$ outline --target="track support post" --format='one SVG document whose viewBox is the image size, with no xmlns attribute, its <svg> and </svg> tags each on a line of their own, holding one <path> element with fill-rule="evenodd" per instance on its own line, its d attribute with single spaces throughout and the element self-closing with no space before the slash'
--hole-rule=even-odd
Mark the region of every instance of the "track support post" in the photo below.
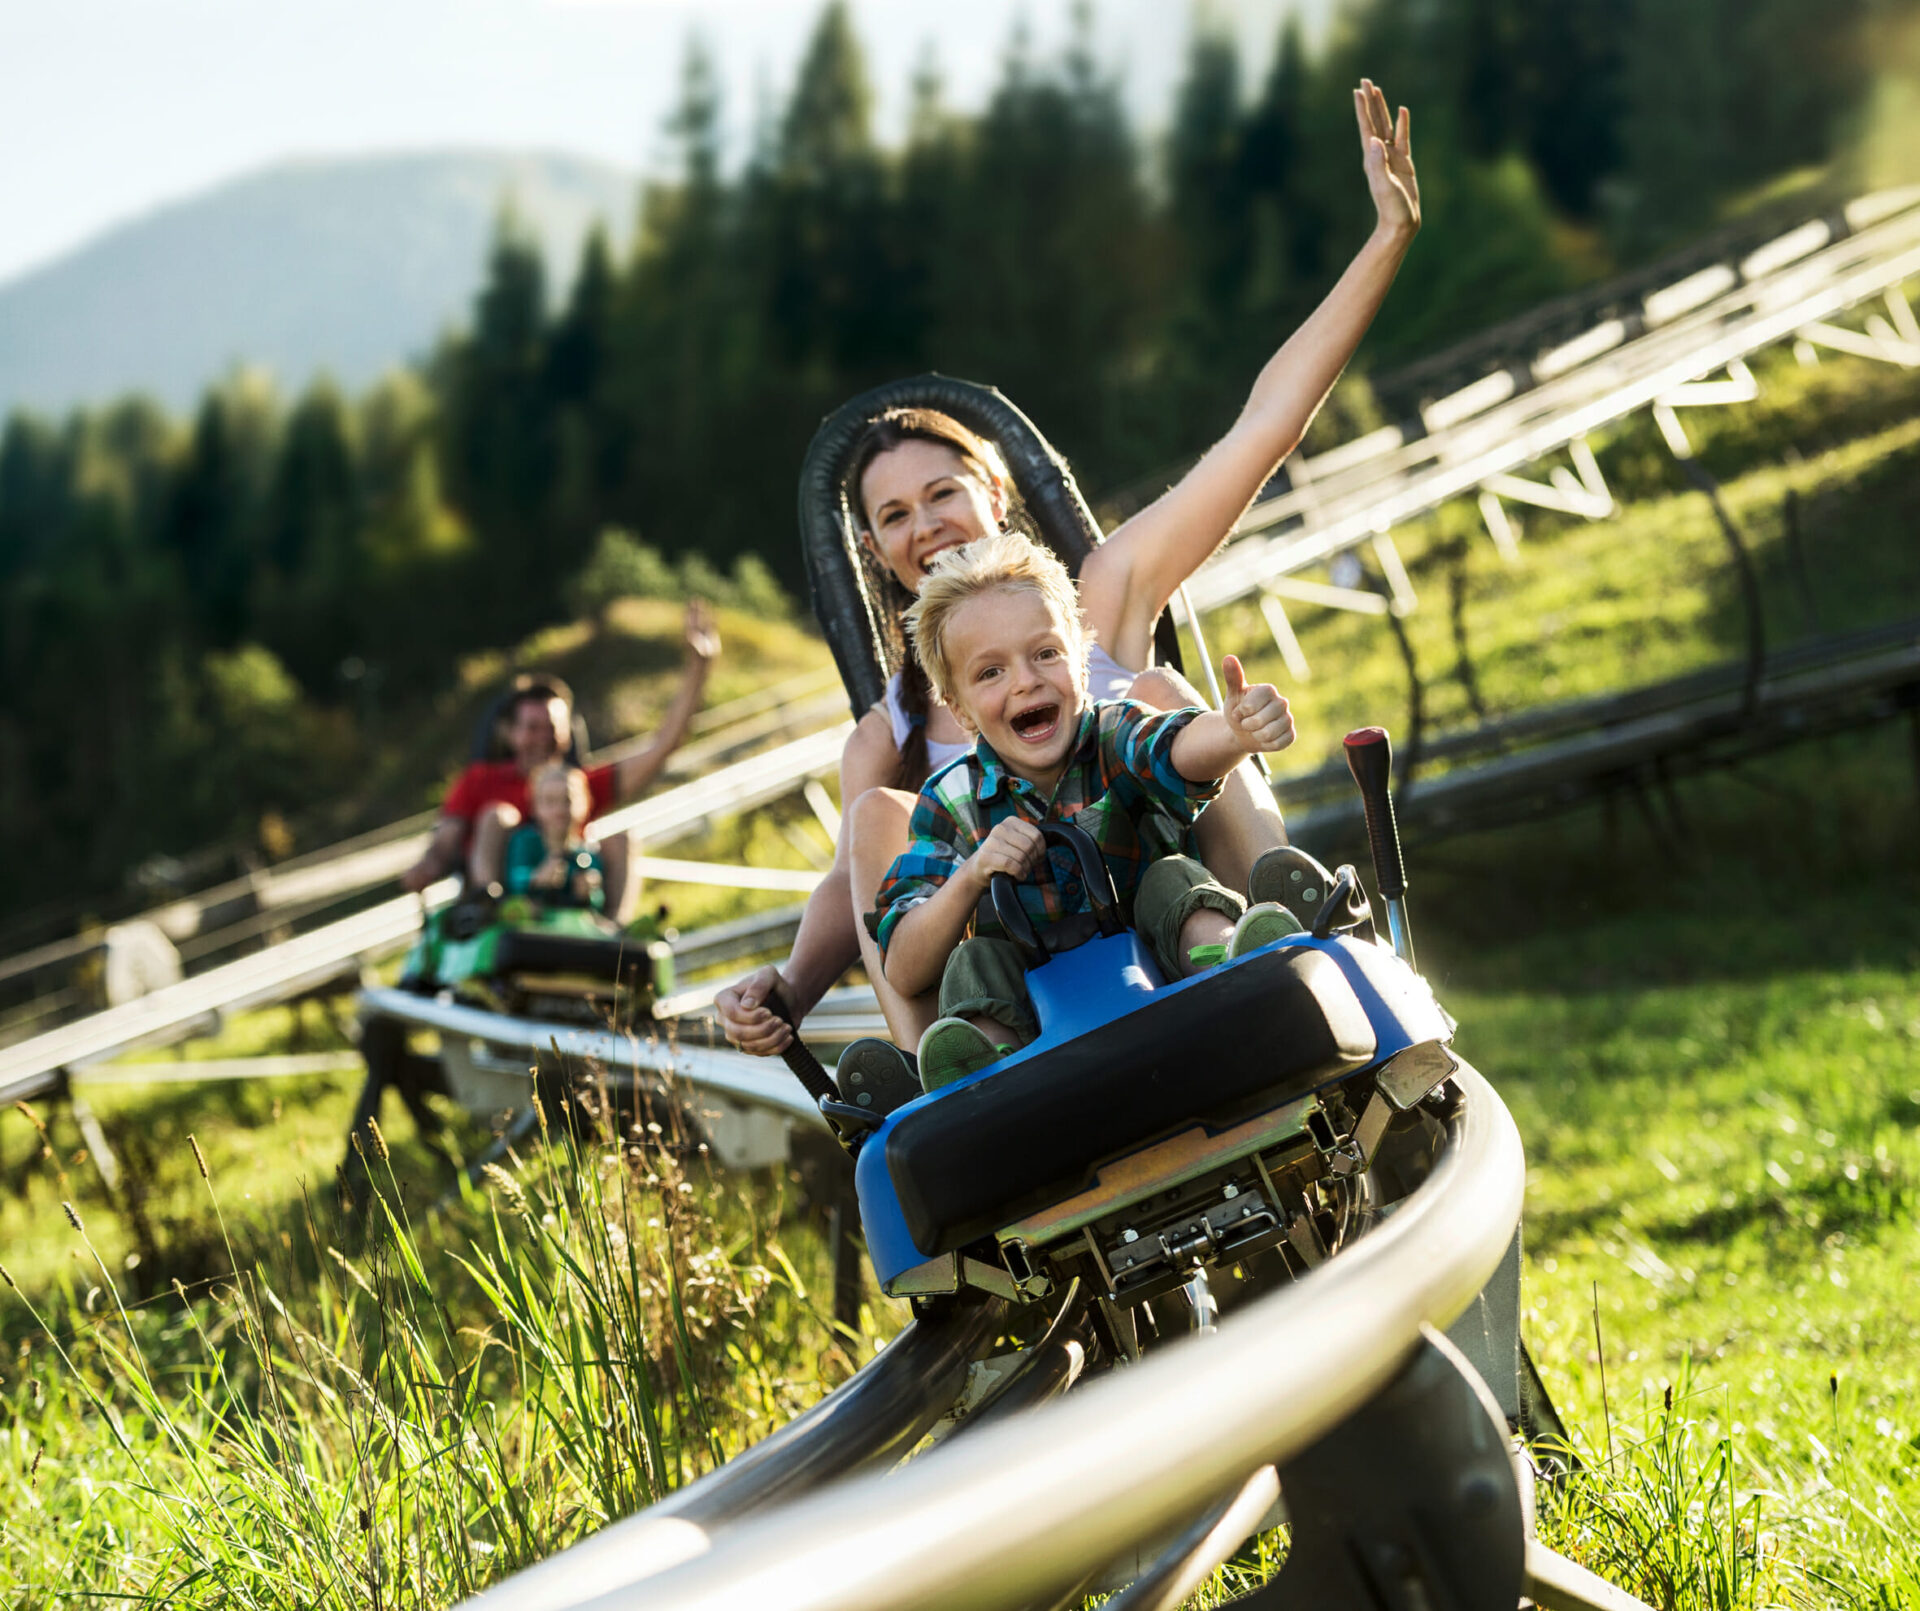
<svg viewBox="0 0 1920 1611">
<path fill-rule="evenodd" d="M 1401 1611 L 1443 1606 L 1455 1611 L 1513 1611 L 1525 1580 L 1527 1523 L 1503 1420 L 1484 1383 L 1445 1337 L 1427 1327 L 1411 1361 L 1384 1391 L 1278 1471 L 1293 1535 L 1286 1563 L 1272 1583 L 1237 1604 L 1262 1611 L 1309 1607 Z"/>
<path fill-rule="evenodd" d="M 1278 1471 L 1292 1531 L 1288 1558 L 1272 1583 L 1233 1604 L 1258 1611 L 1413 1611 L 1443 1606 L 1452 1611 L 1512 1611 L 1524 1593 L 1559 1611 L 1647 1611 L 1628 1595 L 1565 1561 L 1530 1538 L 1530 1522 L 1503 1418 L 1485 1383 L 1446 1338 L 1428 1326 L 1411 1360 L 1385 1390 Z"/>
</svg>

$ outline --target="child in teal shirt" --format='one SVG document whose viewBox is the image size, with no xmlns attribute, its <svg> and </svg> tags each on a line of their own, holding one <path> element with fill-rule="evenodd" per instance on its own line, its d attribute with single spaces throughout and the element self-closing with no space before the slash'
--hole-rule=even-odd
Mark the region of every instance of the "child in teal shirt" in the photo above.
<svg viewBox="0 0 1920 1611">
<path fill-rule="evenodd" d="M 593 805 L 585 772 L 556 759 L 540 766 L 528 777 L 532 821 L 518 828 L 509 838 L 504 865 L 504 885 L 508 894 L 524 894 L 548 904 L 585 906 L 600 912 L 606 907 L 604 871 L 598 852 L 586 843 L 583 833 Z"/>
</svg>

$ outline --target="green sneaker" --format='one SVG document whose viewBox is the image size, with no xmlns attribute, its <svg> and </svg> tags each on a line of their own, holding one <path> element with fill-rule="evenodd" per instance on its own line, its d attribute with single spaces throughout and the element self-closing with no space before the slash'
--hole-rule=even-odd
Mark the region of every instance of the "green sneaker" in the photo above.
<svg viewBox="0 0 1920 1611">
<path fill-rule="evenodd" d="M 1237 958 L 1286 936 L 1303 932 L 1305 927 L 1293 913 L 1277 903 L 1265 902 L 1251 906 L 1238 920 L 1227 944 L 1228 959 Z"/>
<path fill-rule="evenodd" d="M 931 1092 L 986 1067 L 1015 1050 L 1011 1045 L 994 1043 L 972 1023 L 960 1018 L 947 1017 L 936 1020 L 923 1034 L 917 1053 L 920 1081 L 926 1091 Z"/>
</svg>

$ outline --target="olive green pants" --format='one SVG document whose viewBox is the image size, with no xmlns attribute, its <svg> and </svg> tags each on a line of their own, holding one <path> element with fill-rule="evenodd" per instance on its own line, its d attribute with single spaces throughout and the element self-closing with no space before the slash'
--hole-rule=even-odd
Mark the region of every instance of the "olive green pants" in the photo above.
<svg viewBox="0 0 1920 1611">
<path fill-rule="evenodd" d="M 1178 979 L 1186 972 L 1179 934 L 1187 921 L 1197 910 L 1212 909 L 1234 921 L 1245 910 L 1245 900 L 1214 881 L 1202 863 L 1187 856 L 1168 856 L 1149 865 L 1134 902 L 1134 924 L 1167 981 Z M 961 941 L 952 954 L 942 975 L 939 1006 L 941 1017 L 989 1018 L 1010 1030 L 1024 1042 L 1038 1033 L 1019 950 L 1008 939 L 977 937 Z"/>
</svg>

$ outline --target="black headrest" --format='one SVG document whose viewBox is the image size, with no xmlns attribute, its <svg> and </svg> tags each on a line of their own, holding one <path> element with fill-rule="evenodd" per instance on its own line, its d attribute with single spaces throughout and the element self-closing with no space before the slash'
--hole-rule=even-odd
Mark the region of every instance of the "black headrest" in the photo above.
<svg viewBox="0 0 1920 1611">
<path fill-rule="evenodd" d="M 997 448 L 1033 528 L 1076 576 L 1084 557 L 1103 540 L 1101 532 L 1066 463 L 1033 423 L 995 388 L 932 373 L 880 386 L 856 397 L 825 419 L 809 446 L 799 481 L 798 515 L 814 610 L 834 655 L 857 718 L 879 701 L 902 648 L 894 618 L 900 601 L 887 595 L 891 582 L 866 555 L 845 482 L 853 447 L 871 421 L 893 409 L 918 407 L 944 411 Z M 1155 641 L 1164 661 L 1179 666 L 1178 644 L 1166 619 Z"/>
</svg>

